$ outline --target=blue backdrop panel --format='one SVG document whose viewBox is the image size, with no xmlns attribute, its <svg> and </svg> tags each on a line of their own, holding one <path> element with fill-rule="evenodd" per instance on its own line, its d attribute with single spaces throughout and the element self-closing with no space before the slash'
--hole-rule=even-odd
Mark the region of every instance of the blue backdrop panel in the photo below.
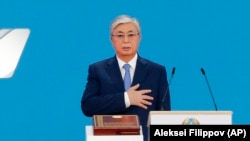
<svg viewBox="0 0 250 141">
<path fill-rule="evenodd" d="M 233 0 L 213 0 L 207 1 L 193 0 L 167 0 L 163 2 L 137 0 L 118 1 L 104 0 L 89 0 L 63 1 L 51 0 L 37 1 L 25 0 L 21 1 L 15 0 L 2 0 L 0 11 L 0 28 L 31 28 L 31 33 L 13 77 L 9 79 L 0 79 L 0 141 L 53 141 L 57 140 L 64 141 L 85 141 L 85 126 L 91 124 L 91 119 L 83 115 L 80 108 L 80 101 L 86 82 L 88 65 L 97 61 L 114 55 L 114 50 L 110 42 L 109 27 L 111 20 L 119 14 L 128 14 L 136 17 L 140 20 L 142 28 L 142 38 L 139 50 L 140 55 L 162 64 L 166 67 L 170 78 L 172 68 L 176 66 L 176 72 L 170 87 L 172 106 L 172 110 L 214 110 L 214 106 L 204 77 L 199 68 L 204 67 L 219 110 L 233 110 L 233 124 L 250 124 L 249 114 L 250 92 L 249 86 L 250 74 L 250 41 L 250 2 L 246 0 L 237 1 Z"/>
</svg>

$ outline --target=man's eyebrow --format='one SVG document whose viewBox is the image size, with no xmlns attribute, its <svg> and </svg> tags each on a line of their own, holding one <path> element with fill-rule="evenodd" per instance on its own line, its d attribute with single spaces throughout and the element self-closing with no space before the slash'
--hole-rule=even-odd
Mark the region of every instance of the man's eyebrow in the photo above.
<svg viewBox="0 0 250 141">
<path fill-rule="evenodd" d="M 130 30 L 126 33 L 133 33 L 137 31 L 131 30 Z M 124 32 L 123 31 L 119 31 L 116 33 L 123 33 L 124 35 Z"/>
<path fill-rule="evenodd" d="M 125 32 L 119 31 L 116 33 L 123 33 Z"/>
<path fill-rule="evenodd" d="M 134 32 L 138 32 L 137 31 L 131 30 L 129 31 L 127 32 L 129 33 Z"/>
</svg>

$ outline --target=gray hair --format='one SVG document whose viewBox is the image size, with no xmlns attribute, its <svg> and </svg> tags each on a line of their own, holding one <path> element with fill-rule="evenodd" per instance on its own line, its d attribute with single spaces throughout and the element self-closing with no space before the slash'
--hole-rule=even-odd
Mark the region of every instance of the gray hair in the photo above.
<svg viewBox="0 0 250 141">
<path fill-rule="evenodd" d="M 111 24 L 110 31 L 112 33 L 115 27 L 116 28 L 119 24 L 128 23 L 132 23 L 137 27 L 139 34 L 140 32 L 140 26 L 139 21 L 135 18 L 131 17 L 127 15 L 121 15 L 117 17 L 116 17 Z"/>
</svg>

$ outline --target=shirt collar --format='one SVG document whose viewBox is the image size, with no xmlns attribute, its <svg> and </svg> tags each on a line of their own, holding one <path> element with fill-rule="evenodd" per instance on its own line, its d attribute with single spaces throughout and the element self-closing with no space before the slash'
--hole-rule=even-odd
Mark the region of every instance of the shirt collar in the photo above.
<svg viewBox="0 0 250 141">
<path fill-rule="evenodd" d="M 138 56 L 136 52 L 136 55 L 127 63 L 122 60 L 117 56 L 116 57 L 118 61 L 119 67 L 120 68 L 122 68 L 124 64 L 129 64 L 131 68 L 132 67 L 134 69 L 135 69 L 136 63 Z"/>
</svg>

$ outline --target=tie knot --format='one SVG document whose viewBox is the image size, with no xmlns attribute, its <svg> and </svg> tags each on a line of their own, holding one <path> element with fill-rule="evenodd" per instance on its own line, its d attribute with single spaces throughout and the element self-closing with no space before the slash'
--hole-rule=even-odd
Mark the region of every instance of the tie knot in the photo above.
<svg viewBox="0 0 250 141">
<path fill-rule="evenodd" d="M 129 71 L 130 67 L 130 65 L 128 64 L 124 64 L 123 68 L 127 71 Z"/>
</svg>

